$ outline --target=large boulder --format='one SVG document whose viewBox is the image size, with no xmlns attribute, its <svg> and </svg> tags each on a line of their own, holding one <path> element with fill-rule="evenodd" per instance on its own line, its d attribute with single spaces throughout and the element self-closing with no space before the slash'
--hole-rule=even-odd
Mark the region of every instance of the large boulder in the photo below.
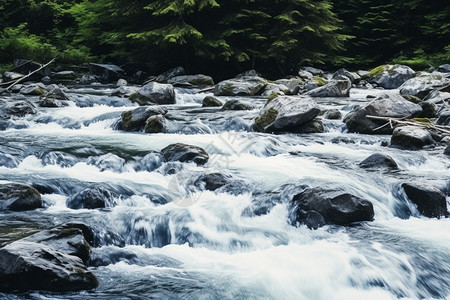
<svg viewBox="0 0 450 300">
<path fill-rule="evenodd" d="M 369 82 L 374 83 L 386 89 L 394 89 L 398 88 L 405 82 L 415 76 L 415 73 L 410 67 L 402 65 L 381 65 L 371 70 L 369 76 Z"/>
<path fill-rule="evenodd" d="M 321 111 L 311 97 L 299 96 L 278 96 L 269 102 L 261 111 L 259 117 L 255 119 L 254 128 L 256 131 L 265 132 L 280 132 L 284 131 L 293 132 L 297 132 L 301 126 L 313 120 Z"/>
<path fill-rule="evenodd" d="M 101 82 L 106 83 L 110 83 L 115 82 L 120 79 L 123 78 L 127 78 L 127 76 L 124 70 L 118 66 L 111 64 L 104 64 L 90 63 L 89 66 L 90 75 L 92 76 L 96 76 Z"/>
<path fill-rule="evenodd" d="M 173 77 L 168 80 L 166 82 L 175 86 L 203 86 L 214 85 L 213 77 L 201 74 L 196 74 L 198 75 L 185 75 L 177 76 Z"/>
<path fill-rule="evenodd" d="M 243 77 L 231 79 L 219 82 L 215 87 L 214 92 L 214 96 L 252 96 L 256 95 L 267 85 L 267 81 L 265 79 L 255 76 L 243 76 Z"/>
<path fill-rule="evenodd" d="M 411 183 L 403 183 L 402 186 L 407 196 L 412 203 L 416 204 L 419 212 L 423 215 L 430 218 L 435 217 L 439 218 L 439 217 L 448 215 L 446 199 L 445 195 L 438 189 L 432 186 L 427 185 L 423 184 Z"/>
<path fill-rule="evenodd" d="M 31 210 L 42 207 L 42 201 L 40 193 L 34 188 L 30 186 L 22 184 L 12 183 L 7 184 L 0 184 L 0 211 L 5 210 L 20 211 Z"/>
<path fill-rule="evenodd" d="M 439 104 L 447 102 L 450 103 L 450 93 L 448 92 L 442 92 L 438 90 L 431 90 L 423 99 L 423 101 L 428 102 L 435 104 Z"/>
<path fill-rule="evenodd" d="M 399 88 L 401 95 L 412 95 L 420 98 L 421 99 L 428 95 L 431 91 L 440 89 L 446 86 L 450 85 L 450 79 L 444 78 L 439 74 L 433 74 L 422 72 L 417 76 L 408 80 L 402 84 Z"/>
<path fill-rule="evenodd" d="M 421 148 L 425 146 L 434 144 L 434 141 L 429 131 L 415 126 L 401 126 L 396 128 L 393 132 L 391 139 L 391 145 L 399 146 L 403 148 L 410 149 L 414 149 Z"/>
<path fill-rule="evenodd" d="M 55 228 L 39 232 L 22 239 L 22 241 L 32 242 L 46 245 L 60 252 L 78 257 L 85 263 L 89 260 L 91 251 L 91 246 L 93 242 L 93 233 L 91 228 L 81 223 L 69 223 Z"/>
<path fill-rule="evenodd" d="M 175 92 L 173 86 L 170 84 L 163 84 L 155 82 L 150 82 L 137 91 L 137 92 L 130 95 L 129 98 L 132 102 L 136 102 L 140 105 L 163 104 L 175 104 Z"/>
<path fill-rule="evenodd" d="M 390 156 L 384 154 L 378 153 L 376 153 L 371 155 L 358 164 L 361 168 L 380 169 L 378 168 L 398 169 L 398 166 L 394 159 Z"/>
<path fill-rule="evenodd" d="M 393 131 L 389 126 L 385 126 L 376 131 L 373 130 L 383 125 L 387 122 L 385 121 L 380 121 L 367 118 L 367 115 L 384 117 L 399 118 L 409 118 L 417 115 L 423 110 L 420 106 L 409 101 L 408 101 L 398 94 L 382 94 L 365 106 L 349 113 L 345 116 L 344 121 L 347 125 L 348 130 L 351 132 L 370 134 L 389 134 Z"/>
<path fill-rule="evenodd" d="M 349 80 L 332 80 L 325 85 L 311 90 L 306 93 L 306 95 L 308 95 L 312 97 L 348 97 L 349 95 L 350 90 L 351 86 L 351 81 Z"/>
<path fill-rule="evenodd" d="M 317 188 L 308 188 L 293 197 L 293 201 L 296 208 L 297 219 L 300 223 L 304 222 L 305 213 L 310 212 L 319 213 L 327 224 L 348 225 L 355 222 L 368 221 L 372 221 L 374 216 L 373 206 L 371 202 L 342 191 Z"/>
<path fill-rule="evenodd" d="M 97 188 L 88 188 L 77 193 L 66 200 L 66 207 L 73 209 L 83 209 L 81 208 L 90 209 L 103 208 L 114 205 L 114 198 L 111 192 L 101 187 Z"/>
<path fill-rule="evenodd" d="M 161 154 L 166 162 L 172 161 L 189 162 L 193 162 L 199 165 L 203 165 L 209 160 L 209 156 L 207 152 L 202 148 L 197 146 L 179 143 L 169 145 L 161 150 Z"/>
<path fill-rule="evenodd" d="M 98 286 L 98 281 L 95 276 L 88 270 L 79 257 L 73 256 L 56 250 L 49 246 L 42 244 L 29 241 L 20 240 L 7 245 L 0 249 L 0 291 L 4 292 L 15 291 L 39 290 L 60 291 L 71 291 L 86 290 L 94 288 Z"/>
<path fill-rule="evenodd" d="M 147 120 L 152 116 L 159 115 L 165 115 L 167 112 L 167 110 L 161 107 L 157 106 L 142 106 L 130 111 L 123 112 L 121 116 L 121 128 L 126 131 L 138 131 L 143 129 L 145 125 Z"/>
</svg>

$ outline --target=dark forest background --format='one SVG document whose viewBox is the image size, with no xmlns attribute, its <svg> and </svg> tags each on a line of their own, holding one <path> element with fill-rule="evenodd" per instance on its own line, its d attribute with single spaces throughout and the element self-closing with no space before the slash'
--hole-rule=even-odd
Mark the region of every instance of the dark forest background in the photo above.
<svg viewBox="0 0 450 300">
<path fill-rule="evenodd" d="M 180 0 L 174 1 L 110 0 L 0 0 L 0 63 L 5 70 L 15 58 L 25 58 L 43 62 L 56 56 L 58 63 L 73 64 L 96 61 L 144 68 L 150 73 L 155 74 L 180 64 L 191 73 L 204 73 L 222 77 L 247 69 L 254 69 L 268 76 L 294 74 L 301 65 L 311 65 L 330 69 L 344 66 L 350 69 L 373 67 L 385 63 L 397 63 L 406 64 L 417 70 L 450 62 L 450 1 L 446 0 L 375 0 L 284 0 Z"/>
</svg>

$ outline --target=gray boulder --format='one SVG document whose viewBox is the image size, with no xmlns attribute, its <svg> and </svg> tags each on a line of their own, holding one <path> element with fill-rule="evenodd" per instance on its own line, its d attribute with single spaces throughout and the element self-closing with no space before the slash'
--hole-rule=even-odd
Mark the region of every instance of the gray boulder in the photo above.
<svg viewBox="0 0 450 300">
<path fill-rule="evenodd" d="M 223 81 L 220 82 L 215 86 L 214 93 L 215 96 L 253 96 L 258 94 L 267 85 L 267 81 L 265 79 L 255 76 L 247 77 L 249 76 L 243 76 L 245 77 L 236 78 Z"/>
<path fill-rule="evenodd" d="M 444 150 L 444 154 L 448 156 L 450 156 L 450 145 L 448 145 Z"/>
<path fill-rule="evenodd" d="M 312 97 L 348 97 L 350 92 L 351 84 L 350 80 L 332 80 L 325 85 L 311 90 L 306 93 L 306 95 L 308 95 Z"/>
<path fill-rule="evenodd" d="M 306 212 L 314 212 L 319 214 L 327 224 L 348 225 L 355 222 L 368 221 L 372 221 L 374 217 L 374 213 L 373 206 L 371 202 L 345 192 L 337 190 L 324 189 L 318 188 L 308 188 L 293 197 L 293 201 L 295 206 L 296 220 L 301 223 L 304 223 L 304 217 Z"/>
<path fill-rule="evenodd" d="M 321 111 L 311 97 L 297 96 L 298 97 L 290 96 L 278 96 L 268 103 L 261 111 L 259 117 L 255 119 L 254 130 L 262 132 L 280 132 L 284 131 L 291 132 L 297 132 L 301 126 L 313 120 Z"/>
<path fill-rule="evenodd" d="M 209 160 L 209 156 L 207 152 L 202 148 L 197 146 L 179 143 L 169 145 L 161 150 L 161 154 L 166 162 L 172 161 L 189 162 L 193 162 L 199 165 L 203 165 Z"/>
<path fill-rule="evenodd" d="M 146 120 L 146 123 L 144 128 L 144 132 L 149 133 L 161 133 L 165 132 L 166 128 L 166 124 L 167 122 L 164 116 L 160 114 L 159 115 L 155 115 L 150 117 Z"/>
<path fill-rule="evenodd" d="M 79 83 L 85 85 L 100 81 L 98 76 L 88 75 L 84 75 L 79 79 Z"/>
<path fill-rule="evenodd" d="M 10 100 L 6 102 L 4 102 L 0 101 L 0 119 L 9 119 L 12 117 L 23 117 L 27 115 L 28 114 L 36 114 L 37 110 L 34 104 L 28 101 L 24 100 Z"/>
<path fill-rule="evenodd" d="M 436 123 L 437 125 L 450 126 L 450 110 L 444 110 L 444 111 L 440 113 L 438 119 L 437 118 Z"/>
<path fill-rule="evenodd" d="M 25 85 L 20 89 L 20 93 L 24 95 L 35 96 L 41 96 L 46 94 L 47 92 L 47 91 L 44 84 L 40 83 L 36 83 L 36 84 Z"/>
<path fill-rule="evenodd" d="M 313 79 L 314 75 L 311 73 L 305 70 L 299 70 L 298 74 L 301 78 L 305 80 L 309 80 Z"/>
<path fill-rule="evenodd" d="M 347 78 L 352 82 L 350 83 L 356 83 L 360 81 L 361 79 L 361 78 L 357 73 L 351 72 L 345 69 L 346 68 L 341 68 L 333 74 L 332 79 L 338 80 L 341 76 L 343 76 Z"/>
<path fill-rule="evenodd" d="M 223 105 L 222 110 L 251 110 L 251 107 L 248 105 L 238 100 L 229 100 Z"/>
<path fill-rule="evenodd" d="M 275 84 L 287 87 L 289 91 L 282 91 L 287 95 L 296 95 L 302 87 L 304 83 L 302 79 L 297 77 L 296 78 L 284 79 L 279 79 L 274 82 Z"/>
<path fill-rule="evenodd" d="M 200 188 L 212 191 L 214 191 L 224 186 L 229 182 L 229 178 L 226 176 L 220 173 L 209 173 L 211 174 L 206 174 L 201 176 L 195 181 L 194 185 Z"/>
<path fill-rule="evenodd" d="M 442 64 L 444 65 L 440 65 L 437 69 L 438 72 L 446 73 L 450 73 L 450 64 Z"/>
<path fill-rule="evenodd" d="M 341 112 L 337 109 L 330 109 L 325 112 L 324 117 L 326 119 L 333 120 L 340 119 L 342 116 Z"/>
<path fill-rule="evenodd" d="M 42 201 L 40 193 L 34 188 L 30 186 L 22 184 L 12 183 L 7 184 L 0 184 L 0 211 L 5 210 L 20 211 L 31 210 L 42 207 Z"/>
<path fill-rule="evenodd" d="M 73 256 L 56 250 L 46 245 L 28 241 L 20 240 L 7 245 L 0 249 L 0 291 L 4 292 L 17 291 L 39 290 L 60 291 L 69 291 L 88 290 L 98 286 L 98 281 L 95 276 L 88 270 L 79 257 Z"/>
<path fill-rule="evenodd" d="M 411 95 L 416 96 L 422 99 L 433 90 L 439 89 L 444 87 L 450 85 L 450 80 L 441 76 L 441 75 L 422 72 L 417 76 L 408 80 L 402 84 L 399 88 L 400 90 L 400 94 L 405 95 Z"/>
<path fill-rule="evenodd" d="M 449 103 L 450 103 L 450 93 L 448 92 L 442 92 L 438 90 L 431 90 L 423 99 L 423 101 L 429 102 L 434 104 Z"/>
<path fill-rule="evenodd" d="M 280 84 L 270 83 L 266 85 L 266 86 L 260 96 L 267 97 L 273 94 L 282 95 L 289 94 L 290 92 L 289 88 Z"/>
<path fill-rule="evenodd" d="M 301 69 L 310 73 L 315 76 L 320 76 L 324 74 L 323 70 L 316 68 L 308 66 L 304 67 L 301 68 Z"/>
<path fill-rule="evenodd" d="M 353 132 L 369 134 L 390 134 L 392 130 L 390 126 L 386 126 L 376 131 L 372 131 L 375 129 L 386 123 L 386 121 L 379 121 L 367 118 L 366 115 L 397 118 L 409 118 L 418 115 L 423 109 L 418 105 L 408 101 L 398 94 L 382 94 L 373 100 L 364 107 L 355 110 L 349 113 L 344 117 L 344 121 L 346 124 L 349 131 Z"/>
<path fill-rule="evenodd" d="M 431 134 L 427 130 L 413 126 L 402 126 L 395 128 L 391 138 L 391 145 L 399 146 L 403 148 L 410 149 L 414 149 L 421 148 L 425 146 L 435 144 Z"/>
<path fill-rule="evenodd" d="M 146 123 L 147 119 L 152 116 L 159 115 L 165 115 L 167 112 L 167 110 L 161 107 L 157 106 L 143 106 L 130 111 L 123 112 L 121 116 L 121 128 L 126 131 L 138 131 L 143 129 Z"/>
<path fill-rule="evenodd" d="M 127 78 L 127 76 L 124 70 L 118 66 L 111 64 L 104 64 L 90 63 L 89 66 L 90 75 L 93 76 L 97 77 L 101 82 L 106 83 L 110 83 L 115 82 L 120 79 L 123 78 Z"/>
<path fill-rule="evenodd" d="M 369 82 L 374 83 L 386 89 L 394 89 L 398 88 L 405 82 L 415 76 L 415 73 L 410 67 L 402 65 L 381 65 L 371 70 L 369 76 Z"/>
<path fill-rule="evenodd" d="M 78 77 L 77 76 L 74 71 L 61 71 L 52 74 L 52 79 L 57 81 L 64 80 L 74 80 Z"/>
<path fill-rule="evenodd" d="M 203 86 L 214 85 L 213 77 L 201 74 L 196 74 L 198 75 L 186 75 L 176 76 L 171 78 L 167 80 L 167 83 L 171 84 L 175 86 Z"/>
<path fill-rule="evenodd" d="M 398 165 L 397 164 L 393 158 L 387 155 L 379 153 L 376 153 L 371 155 L 358 164 L 361 168 L 380 169 L 378 168 L 398 169 Z"/>
<path fill-rule="evenodd" d="M 212 96 L 206 96 L 203 100 L 202 107 L 220 107 L 224 104 L 221 101 L 216 98 Z"/>
<path fill-rule="evenodd" d="M 140 105 L 163 104 L 175 104 L 175 92 L 173 86 L 170 84 L 163 84 L 155 82 L 150 82 L 137 91 L 137 92 L 130 95 L 129 98 L 132 102 L 136 102 Z"/>
<path fill-rule="evenodd" d="M 445 195 L 438 189 L 432 186 L 427 185 L 423 184 L 411 183 L 403 183 L 402 186 L 407 196 L 412 203 L 416 204 L 419 212 L 423 215 L 431 218 L 435 217 L 439 218 L 439 217 L 448 215 L 446 199 Z"/>
</svg>

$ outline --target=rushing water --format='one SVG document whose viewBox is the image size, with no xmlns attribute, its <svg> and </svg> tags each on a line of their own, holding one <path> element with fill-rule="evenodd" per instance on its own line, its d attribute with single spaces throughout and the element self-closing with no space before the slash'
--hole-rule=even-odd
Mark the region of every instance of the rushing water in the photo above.
<svg viewBox="0 0 450 300">
<path fill-rule="evenodd" d="M 201 101 L 207 95 L 179 89 L 177 93 L 177 105 L 167 106 L 168 132 L 164 134 L 131 133 L 116 130 L 120 114 L 134 106 L 126 98 L 73 94 L 65 107 L 42 109 L 36 114 L 11 121 L 7 130 L 0 132 L 0 182 L 19 182 L 41 187 L 45 208 L 25 213 L 0 212 L 1 243 L 32 232 L 71 221 L 83 222 L 94 228 L 95 242 L 89 268 L 99 279 L 100 285 L 96 290 L 71 293 L 30 292 L 22 294 L 0 294 L 5 299 L 85 299 L 89 298 L 154 299 L 166 298 L 181 299 L 444 299 L 450 297 L 450 219 L 431 219 L 419 216 L 416 208 L 407 201 L 400 188 L 401 183 L 412 181 L 431 184 L 450 194 L 450 162 L 439 147 L 414 152 L 380 146 L 391 137 L 345 133 L 343 120 L 324 120 L 326 132 L 322 134 L 294 134 L 272 135 L 252 132 L 251 125 L 266 100 L 258 97 L 240 99 L 255 108 L 250 111 L 222 111 L 216 108 L 201 108 Z M 290 225 L 290 204 L 293 196 L 307 186 L 339 188 L 373 202 L 375 221 L 351 227 L 328 226 L 315 230 Z M 66 207 L 65 200 L 77 192 L 94 185 L 106 188 L 116 195 L 109 208 L 97 210 L 73 210 Z M 156 152 L 176 141 L 203 147 L 211 157 L 204 167 L 191 163 L 163 163 Z M 354 89 L 350 98 L 316 99 L 322 109 L 337 108 L 345 115 L 353 106 L 367 103 L 366 94 L 376 92 Z M 219 172 L 233 177 L 232 183 L 217 192 L 201 191 L 192 184 L 201 174 Z M 379 152 L 388 154 L 399 164 L 399 171 L 360 169 L 357 164 L 370 155 Z"/>
</svg>

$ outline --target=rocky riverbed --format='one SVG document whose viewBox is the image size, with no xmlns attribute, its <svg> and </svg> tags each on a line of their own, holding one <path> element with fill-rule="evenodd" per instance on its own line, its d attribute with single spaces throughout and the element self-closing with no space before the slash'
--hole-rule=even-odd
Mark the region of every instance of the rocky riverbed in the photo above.
<svg viewBox="0 0 450 300">
<path fill-rule="evenodd" d="M 11 299 L 50 297 L 60 299 L 102 298 L 249 299 L 360 299 L 424 298 L 439 299 L 450 297 L 450 227 L 448 207 L 450 191 L 450 75 L 444 65 L 434 72 L 416 72 L 406 66 L 386 65 L 367 71 L 350 72 L 344 69 L 329 74 L 314 68 L 303 68 L 296 76 L 270 81 L 251 71 L 217 83 L 207 75 L 187 75 L 182 68 L 176 68 L 140 84 L 132 83 L 139 74 L 131 76 L 116 66 L 92 64 L 90 73 L 82 74 L 71 71 L 46 71 L 36 81 L 17 84 L 0 94 L 0 296 Z M 6 81 L 19 77 L 10 72 L 4 76 Z"/>
</svg>

